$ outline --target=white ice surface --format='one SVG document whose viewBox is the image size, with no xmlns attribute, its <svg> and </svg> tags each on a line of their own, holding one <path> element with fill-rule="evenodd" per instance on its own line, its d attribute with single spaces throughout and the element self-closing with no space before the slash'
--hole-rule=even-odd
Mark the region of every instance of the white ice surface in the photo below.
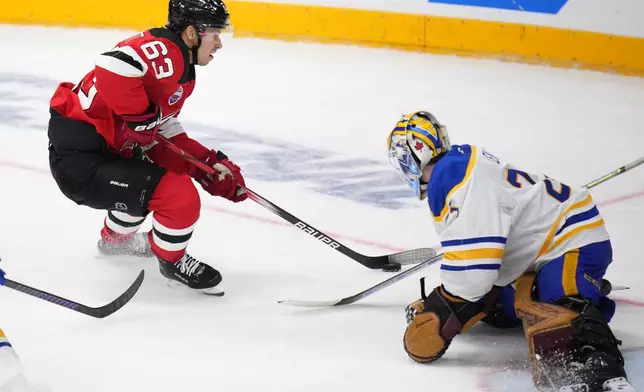
<svg viewBox="0 0 644 392">
<path fill-rule="evenodd" d="M 148 275 L 139 293 L 126 307 L 107 319 L 96 320 L 7 289 L 0 289 L 0 323 L 20 355 L 30 381 L 49 391 L 308 391 L 392 391 L 396 390 L 505 391 L 532 390 L 525 368 L 526 348 L 521 332 L 504 334 L 483 325 L 456 339 L 442 360 L 428 367 L 411 362 L 402 349 L 405 305 L 419 297 L 417 277 L 407 279 L 355 305 L 332 309 L 299 309 L 276 304 L 280 299 L 331 299 L 350 295 L 390 275 L 369 270 L 290 227 L 250 200 L 237 205 L 203 195 L 204 211 L 189 247 L 191 253 L 221 270 L 227 295 L 219 299 L 170 289 L 157 271 L 156 260 L 96 259 L 95 248 L 104 213 L 75 205 L 60 193 L 48 171 L 46 127 L 52 86 L 39 80 L 76 82 L 92 65 L 92 59 L 132 32 L 0 26 L 0 229 L 0 264 L 12 279 L 94 306 L 111 301 L 144 268 Z M 643 155 L 644 79 L 509 63 L 364 48 L 226 38 L 223 49 L 209 67 L 198 70 L 197 88 L 181 115 L 186 123 L 206 125 L 195 133 L 198 138 L 210 137 L 205 129 L 230 130 L 239 136 L 239 151 L 243 150 L 245 136 L 271 144 L 284 143 L 333 153 L 346 160 L 370 160 L 375 170 L 389 174 L 384 140 L 401 113 L 423 109 L 432 111 L 449 128 L 453 143 L 478 144 L 528 171 L 538 171 L 573 185 L 581 185 Z M 272 181 L 247 173 L 248 186 L 312 225 L 332 233 L 359 253 L 378 254 L 438 244 L 426 206 L 409 198 L 402 208 L 390 209 L 376 202 L 362 203 L 316 191 L 310 181 Z M 615 260 L 606 277 L 633 289 L 616 295 L 641 305 L 621 304 L 612 325 L 630 361 L 627 368 L 635 385 L 644 391 L 643 355 L 644 291 L 640 244 L 644 219 L 644 169 L 636 169 L 593 190 L 613 239 Z M 287 159 L 265 164 L 278 172 L 290 166 Z M 426 270 L 429 285 L 438 284 L 436 267 Z M 349 189 L 356 194 L 369 191 L 358 186 Z"/>
</svg>

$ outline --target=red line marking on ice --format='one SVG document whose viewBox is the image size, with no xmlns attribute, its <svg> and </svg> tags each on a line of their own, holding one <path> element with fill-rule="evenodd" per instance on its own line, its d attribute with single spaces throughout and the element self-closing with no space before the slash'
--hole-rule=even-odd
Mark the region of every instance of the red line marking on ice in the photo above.
<svg viewBox="0 0 644 392">
<path fill-rule="evenodd" d="M 269 224 L 283 226 L 291 226 L 280 220 L 258 216 L 242 212 L 238 212 L 212 206 L 205 205 L 202 207 L 206 210 L 227 214 L 246 219 L 249 219 Z M 328 231 L 323 231 L 333 237 L 340 239 L 348 240 L 358 244 L 379 248 L 390 251 L 397 252 L 403 251 L 404 249 L 394 246 L 332 232 Z M 597 202 L 597 206 L 606 206 L 614 204 L 644 196 L 644 191 L 640 191 Z M 43 174 L 50 174 L 49 170 L 41 168 L 12 162 L 0 161 L 0 166 L 40 173 Z M 615 297 L 614 299 L 617 303 L 644 307 L 644 302 L 625 298 Z"/>
<path fill-rule="evenodd" d="M 0 166 L 5 166 L 11 168 L 24 170 L 41 173 L 44 174 L 50 174 L 50 171 L 48 170 L 32 166 L 25 165 L 17 163 L 2 161 L 0 161 Z"/>
<path fill-rule="evenodd" d="M 614 297 L 610 296 L 611 300 L 612 299 L 619 304 L 631 305 L 640 307 L 644 307 L 644 301 L 640 301 L 624 298 L 618 297 Z"/>
<path fill-rule="evenodd" d="M 291 226 L 291 225 L 280 220 L 258 216 L 242 212 L 233 211 L 223 208 L 204 205 L 203 209 L 231 215 L 246 219 L 250 219 L 264 223 L 282 226 Z M 388 251 L 399 252 L 405 250 L 398 247 L 372 241 L 345 235 L 329 231 L 323 231 L 329 235 L 341 239 L 348 240 L 358 244 L 380 248 Z M 49 170 L 27 165 L 4 161 L 0 161 L 0 166 L 40 173 L 43 174 L 50 174 Z"/>
<path fill-rule="evenodd" d="M 636 192 L 620 196 L 602 201 L 596 202 L 597 206 L 601 207 L 619 203 L 625 201 L 631 200 L 640 197 L 644 196 L 644 191 L 638 191 L 640 192 Z"/>
</svg>

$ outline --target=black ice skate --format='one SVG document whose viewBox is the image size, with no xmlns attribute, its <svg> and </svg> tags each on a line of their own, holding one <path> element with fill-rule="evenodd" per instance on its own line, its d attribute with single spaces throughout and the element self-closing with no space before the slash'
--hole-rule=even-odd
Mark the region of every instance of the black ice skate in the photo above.
<svg viewBox="0 0 644 392">
<path fill-rule="evenodd" d="M 97 247 L 100 254 L 107 256 L 131 256 L 147 258 L 154 257 L 154 255 L 151 249 L 147 233 L 134 233 L 133 235 L 123 236 L 102 235 L 102 237 L 98 242 Z"/>
<path fill-rule="evenodd" d="M 584 362 L 572 364 L 578 369 L 578 375 L 581 382 L 576 385 L 572 385 L 561 388 L 558 392 L 635 392 L 635 389 L 628 383 L 624 369 L 624 360 L 622 356 L 618 351 L 612 352 L 599 351 L 591 346 L 586 346 L 582 348 Z"/>
<path fill-rule="evenodd" d="M 607 323 L 603 318 L 600 310 L 585 299 L 578 298 L 564 297 L 561 305 L 573 308 L 582 308 L 580 316 L 571 322 L 573 337 L 576 347 L 572 353 L 572 360 L 568 361 L 563 356 L 558 366 L 550 368 L 552 386 L 561 385 L 554 391 L 561 392 L 635 392 L 634 388 L 628 383 L 624 366 L 624 359 L 618 347 L 621 343 L 613 334 Z"/>
<path fill-rule="evenodd" d="M 159 266 L 161 274 L 172 281 L 178 282 L 194 290 L 202 292 L 206 294 L 218 296 L 224 296 L 224 291 L 216 287 L 222 280 L 222 276 L 217 270 L 206 264 L 199 261 L 186 253 L 180 261 L 172 263 L 159 259 Z"/>
</svg>

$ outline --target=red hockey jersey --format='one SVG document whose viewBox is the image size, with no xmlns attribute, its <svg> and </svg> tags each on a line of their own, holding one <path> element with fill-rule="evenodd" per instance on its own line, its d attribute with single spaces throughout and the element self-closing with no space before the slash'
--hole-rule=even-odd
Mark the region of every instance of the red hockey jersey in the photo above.
<svg viewBox="0 0 644 392">
<path fill-rule="evenodd" d="M 121 115 L 134 115 L 143 113 L 152 101 L 161 109 L 161 120 L 160 133 L 171 139 L 182 148 L 201 159 L 205 158 L 209 150 L 197 142 L 187 137 L 182 126 L 176 119 L 185 101 L 193 92 L 195 85 L 195 67 L 190 62 L 190 50 L 178 35 L 164 28 L 154 28 L 122 41 L 112 50 L 102 54 L 95 60 L 95 68 L 91 71 L 76 85 L 66 82 L 60 83 L 50 102 L 51 108 L 63 116 L 93 124 L 99 134 L 105 138 L 110 149 L 118 153 L 128 144 L 124 136 L 127 125 L 122 119 Z M 163 146 L 157 145 L 148 152 L 153 160 L 169 161 L 166 168 L 181 171 L 192 169 L 177 157 L 162 159 L 162 155 L 171 154 Z"/>
</svg>

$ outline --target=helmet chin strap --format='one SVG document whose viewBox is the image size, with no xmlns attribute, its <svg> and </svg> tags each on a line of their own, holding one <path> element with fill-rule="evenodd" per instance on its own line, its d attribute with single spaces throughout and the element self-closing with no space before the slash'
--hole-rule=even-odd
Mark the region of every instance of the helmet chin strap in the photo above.
<svg viewBox="0 0 644 392">
<path fill-rule="evenodd" d="M 423 200 L 427 198 L 427 190 L 428 184 L 421 181 L 419 182 L 420 196 L 420 200 Z"/>
<path fill-rule="evenodd" d="M 199 46 L 195 46 L 191 49 L 192 55 L 192 64 L 194 65 L 198 65 L 198 52 Z"/>
<path fill-rule="evenodd" d="M 199 32 L 199 28 L 198 30 L 196 26 L 194 26 L 197 33 L 198 41 L 197 45 L 192 47 L 191 49 L 192 57 L 192 64 L 194 65 L 198 65 L 198 50 L 201 45 L 202 41 L 201 35 Z"/>
<path fill-rule="evenodd" d="M 419 179 L 420 199 L 421 200 L 423 200 L 427 198 L 427 194 L 428 182 L 424 182 L 422 179 L 422 175 L 420 179 Z"/>
</svg>

